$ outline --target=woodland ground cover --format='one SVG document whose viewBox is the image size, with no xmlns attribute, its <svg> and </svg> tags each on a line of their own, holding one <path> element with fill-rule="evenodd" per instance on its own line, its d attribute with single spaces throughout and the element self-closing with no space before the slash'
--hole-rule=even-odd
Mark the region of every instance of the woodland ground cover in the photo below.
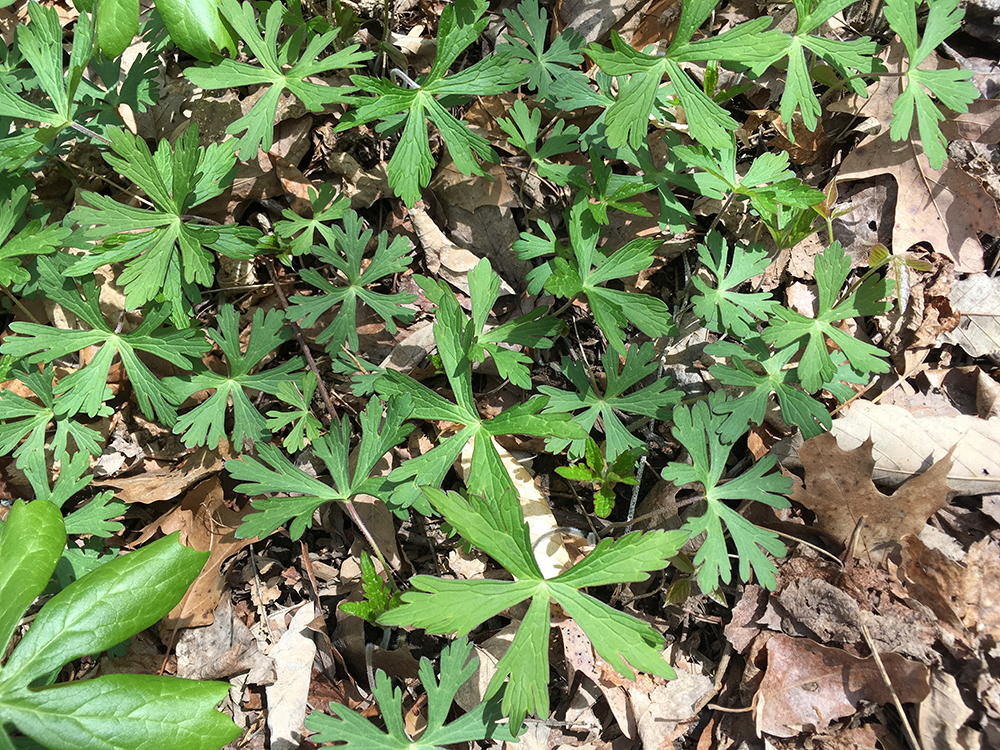
<svg viewBox="0 0 1000 750">
<path fill-rule="evenodd" d="M 617 747 L 773 745 L 991 747 L 1000 737 L 995 649 L 1000 619 L 988 582 L 1000 574 L 996 493 L 996 238 L 1000 236 L 997 80 L 956 0 L 719 5 L 713 0 L 626 5 L 436 4 L 158 3 L 158 10 L 123 2 L 7 6 L 0 93 L 7 136 L 0 140 L 0 282 L 5 292 L 0 434 L 5 499 L 0 572 L 0 747 L 310 747 L 327 741 L 360 748 L 442 747 L 462 742 Z"/>
</svg>

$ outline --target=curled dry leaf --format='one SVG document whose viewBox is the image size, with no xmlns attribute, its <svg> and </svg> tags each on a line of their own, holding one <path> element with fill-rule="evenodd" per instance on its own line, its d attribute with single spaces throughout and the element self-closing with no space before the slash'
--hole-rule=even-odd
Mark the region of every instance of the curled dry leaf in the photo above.
<svg viewBox="0 0 1000 750">
<path fill-rule="evenodd" d="M 872 657 L 861 659 L 839 649 L 826 647 L 809 640 L 776 635 L 767 642 L 767 668 L 754 702 L 755 718 L 758 735 L 764 733 L 778 737 L 793 737 L 802 732 L 822 732 L 836 719 L 852 716 L 863 701 L 883 705 L 893 699 Z M 895 653 L 883 653 L 880 657 L 896 695 L 902 703 L 920 703 L 929 693 L 929 672 L 925 666 L 907 660 Z"/>
<path fill-rule="evenodd" d="M 951 466 L 951 451 L 924 473 L 907 481 L 890 496 L 879 491 L 872 480 L 873 460 L 871 439 L 851 451 L 841 450 L 834 435 L 826 433 L 804 443 L 799 453 L 805 472 L 805 483 L 794 479 L 792 499 L 817 514 L 817 527 L 824 532 L 846 544 L 852 537 L 859 522 L 864 519 L 854 554 L 878 563 L 907 534 L 919 534 L 929 517 L 947 505 L 949 490 L 947 473 Z"/>
<path fill-rule="evenodd" d="M 180 543 L 198 550 L 211 552 L 209 559 L 181 602 L 161 621 L 161 628 L 168 633 L 179 627 L 194 627 L 211 624 L 214 620 L 214 613 L 225 587 L 225 577 L 222 573 L 222 567 L 226 560 L 249 544 L 256 542 L 257 538 L 237 539 L 234 534 L 242 522 L 245 513 L 230 509 L 224 503 L 224 495 L 219 476 L 215 475 L 188 493 L 182 502 L 158 521 L 156 525 L 166 534 L 181 531 Z"/>
</svg>

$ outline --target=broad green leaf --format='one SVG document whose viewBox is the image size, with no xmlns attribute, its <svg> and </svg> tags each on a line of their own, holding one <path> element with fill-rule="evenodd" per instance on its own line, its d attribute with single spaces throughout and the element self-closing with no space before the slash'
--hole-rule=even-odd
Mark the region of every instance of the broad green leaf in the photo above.
<svg viewBox="0 0 1000 750">
<path fill-rule="evenodd" d="M 10 509 L 7 519 L 0 527 L 0 557 L 4 562 L 0 569 L 0 651 L 5 651 L 24 613 L 48 583 L 65 544 L 66 535 L 61 515 L 55 505 L 45 502 L 26 503 L 18 499 Z M 0 668 L 1 679 L 5 668 Z"/>
<path fill-rule="evenodd" d="M 51 673 L 70 661 L 111 648 L 126 638 L 151 626 L 171 610 L 203 567 L 209 555 L 180 545 L 177 532 L 129 554 L 116 558 L 69 586 L 46 603 L 0 673 L 0 696 L 7 696 L 13 690 L 26 692 L 27 685 L 37 678 Z"/>
<path fill-rule="evenodd" d="M 105 57 L 110 58 L 117 57 L 123 53 L 138 32 L 139 26 L 139 4 L 134 0 L 101 0 L 97 4 L 97 10 L 95 19 L 97 43 Z"/>
<path fill-rule="evenodd" d="M 215 750 L 240 736 L 241 731 L 229 717 L 213 708 L 226 697 L 229 687 L 225 682 L 207 682 L 151 675 L 109 674 L 93 679 L 48 687 L 29 693 L 0 698 L 0 714 L 14 723 L 22 731 L 52 750 L 133 750 L 140 747 L 181 747 L 191 750 Z"/>
<path fill-rule="evenodd" d="M 232 55 L 236 55 L 236 42 L 230 30 L 220 17 L 218 0 L 158 0 L 157 9 L 162 17 L 172 40 L 182 49 L 200 60 L 209 61 L 217 58 L 222 51 L 228 50 Z"/>
<path fill-rule="evenodd" d="M 494 702 L 483 702 L 451 723 L 444 725 L 458 689 L 475 673 L 477 660 L 470 658 L 472 647 L 465 639 L 454 642 L 442 651 L 439 683 L 435 678 L 430 661 L 421 657 L 419 673 L 427 698 L 427 724 L 419 738 L 413 741 L 406 732 L 402 716 L 402 694 L 399 688 L 393 689 L 389 677 L 381 670 L 377 671 L 373 691 L 386 727 L 385 733 L 353 710 L 336 703 L 330 703 L 331 716 L 314 711 L 306 718 L 306 727 L 317 734 L 312 739 L 317 742 L 331 742 L 349 750 L 442 750 L 445 746 L 485 740 L 516 742 L 507 725 L 497 723 L 500 718 L 498 707 Z"/>
</svg>

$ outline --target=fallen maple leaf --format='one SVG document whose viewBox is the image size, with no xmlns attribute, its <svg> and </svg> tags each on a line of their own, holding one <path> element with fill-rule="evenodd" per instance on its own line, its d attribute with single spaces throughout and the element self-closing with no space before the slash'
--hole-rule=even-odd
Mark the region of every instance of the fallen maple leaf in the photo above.
<svg viewBox="0 0 1000 750">
<path fill-rule="evenodd" d="M 893 104 L 901 92 L 902 77 L 881 77 L 869 90 L 868 100 L 853 97 L 830 106 L 832 110 L 851 112 L 856 115 L 877 118 L 882 126 L 879 134 L 868 136 L 846 157 L 836 178 L 837 183 L 866 178 L 881 174 L 890 174 L 897 182 L 898 190 L 893 229 L 893 251 L 898 255 L 920 242 L 928 242 L 936 251 L 954 259 L 957 272 L 974 273 L 984 270 L 983 249 L 978 234 L 1000 235 L 1000 216 L 995 202 L 974 178 L 947 162 L 941 170 L 932 170 L 917 137 L 898 142 L 891 141 L 889 128 Z M 905 51 L 898 39 L 887 47 L 886 67 L 891 73 L 900 71 Z M 976 130 L 972 123 L 962 133 L 991 139 L 997 134 L 989 128 Z M 943 61 L 933 53 L 920 68 L 944 65 Z"/>
<path fill-rule="evenodd" d="M 859 520 L 864 519 L 857 543 L 857 554 L 877 564 L 907 534 L 919 534 L 930 516 L 947 505 L 949 490 L 947 475 L 952 463 L 951 450 L 928 470 L 904 483 L 891 495 L 882 494 L 871 479 L 875 463 L 872 457 L 872 442 L 870 438 L 853 450 L 843 451 L 832 434 L 826 433 L 804 442 L 799 454 L 805 473 L 805 482 L 793 478 L 792 499 L 817 514 L 817 528 L 845 544 L 851 539 Z"/>
<path fill-rule="evenodd" d="M 861 659 L 839 649 L 826 647 L 807 639 L 793 638 L 778 634 L 767 642 L 767 669 L 754 700 L 755 721 L 758 734 L 765 733 L 778 737 L 792 737 L 802 732 L 822 732 L 836 719 L 853 715 L 862 701 L 883 705 L 891 701 L 892 696 L 872 657 Z M 909 661 L 895 653 L 888 652 L 879 655 L 892 686 L 901 703 L 920 703 L 929 693 L 929 671 L 924 665 Z"/>
</svg>

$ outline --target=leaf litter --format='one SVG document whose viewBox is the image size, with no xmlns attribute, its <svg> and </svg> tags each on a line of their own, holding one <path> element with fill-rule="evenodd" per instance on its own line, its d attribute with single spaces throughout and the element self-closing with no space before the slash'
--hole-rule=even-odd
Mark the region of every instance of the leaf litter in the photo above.
<svg viewBox="0 0 1000 750">
<path fill-rule="evenodd" d="M 983 525 L 981 539 L 959 539 L 962 559 L 956 561 L 920 540 L 928 527 L 955 533 L 938 512 L 961 500 L 979 519 L 988 519 L 970 498 L 995 490 L 996 422 L 967 414 L 922 424 L 899 407 L 878 406 L 862 400 L 834 419 L 831 433 L 809 440 L 797 452 L 805 473 L 791 494 L 792 510 L 782 509 L 778 501 L 749 540 L 762 571 L 777 532 L 839 552 L 850 552 L 838 563 L 822 567 L 807 544 L 788 543 L 793 553 L 774 564 L 778 589 L 771 595 L 754 585 L 723 588 L 733 610 L 700 593 L 679 606 L 664 595 L 661 607 L 643 605 L 642 599 L 692 584 L 674 572 L 674 580 L 620 582 L 610 598 L 620 615 L 675 641 L 667 654 L 683 679 L 669 681 L 643 674 L 638 682 L 623 679 L 614 660 L 604 661 L 576 621 L 554 609 L 550 645 L 548 624 L 543 627 L 536 655 L 566 682 L 546 697 L 535 696 L 538 707 L 552 701 L 561 713 L 570 705 L 571 690 L 590 679 L 598 690 L 587 709 L 592 720 L 587 732 L 533 725 L 521 746 L 529 746 L 529 738 L 543 737 L 551 747 L 733 747 L 741 729 L 726 732 L 717 707 L 753 709 L 754 730 L 773 738 L 837 739 L 872 748 L 898 719 L 885 707 L 893 701 L 918 705 L 919 732 L 925 744 L 945 734 L 950 747 L 961 737 L 995 738 L 1000 720 L 1000 697 L 989 681 L 997 679 L 995 667 L 986 659 L 1000 637 L 1000 607 L 993 586 L 1000 572 L 996 524 Z M 239 747 L 309 747 L 353 734 L 357 748 L 381 742 L 381 730 L 366 717 L 381 716 L 389 733 L 400 744 L 411 740 L 399 731 L 398 715 L 413 736 L 421 711 L 426 728 L 420 742 L 479 740 L 467 733 L 444 735 L 455 724 L 481 727 L 485 721 L 476 713 L 520 622 L 529 617 L 529 609 L 508 607 L 500 620 L 477 632 L 475 643 L 445 641 L 414 633 L 409 645 L 391 649 L 381 634 L 354 620 L 349 626 L 338 612 L 335 639 L 350 637 L 351 647 L 324 649 L 321 634 L 310 626 L 320 613 L 316 601 L 326 613 L 334 607 L 324 592 L 336 587 L 318 586 L 312 566 L 328 568 L 343 580 L 364 545 L 347 542 L 355 533 L 344 520 L 349 513 L 357 513 L 388 554 L 389 570 L 377 567 L 393 588 L 414 573 L 436 572 L 455 550 L 437 525 L 407 521 L 392 526 L 392 517 L 376 491 L 388 473 L 366 463 L 359 477 L 355 463 L 335 488 L 317 478 L 323 441 L 310 440 L 309 454 L 296 457 L 295 476 L 303 483 L 296 498 L 284 498 L 296 519 L 292 537 L 302 536 L 307 551 L 257 518 L 261 539 L 238 538 L 234 533 L 254 507 L 235 498 L 251 492 L 246 484 L 242 489 L 222 480 L 222 463 L 236 457 L 198 447 L 200 436 L 185 434 L 186 443 L 144 432 L 141 445 L 144 459 L 125 472 L 113 470 L 101 484 L 129 505 L 125 518 L 135 545 L 159 531 L 182 530 L 190 545 L 212 551 L 209 564 L 178 609 L 160 625 L 166 642 L 178 635 L 178 675 L 209 674 L 217 679 L 232 676 L 233 698 L 248 730 Z M 412 198 L 416 193 L 415 173 L 383 154 L 366 159 L 360 150 L 342 150 L 331 131 L 338 121 L 328 113 L 283 111 L 277 99 L 275 117 L 288 118 L 274 137 L 269 159 L 249 159 L 220 214 L 228 225 L 251 199 L 286 199 L 295 218 L 317 214 L 314 200 L 336 176 L 340 194 L 376 230 L 388 227 L 400 266 L 391 268 L 393 282 L 402 289 L 404 280 L 411 291 L 403 304 L 411 314 L 384 322 L 399 337 L 389 357 L 402 373 L 387 398 L 404 398 L 404 391 L 423 393 L 421 427 L 439 439 L 470 425 L 480 431 L 463 446 L 456 473 L 468 475 L 468 465 L 493 452 L 507 472 L 525 511 L 531 537 L 521 550 L 532 555 L 545 580 L 562 573 L 571 558 L 565 539 L 599 532 L 607 522 L 587 515 L 591 499 L 572 496 L 580 490 L 553 477 L 551 452 L 532 457 L 538 467 L 535 477 L 525 467 L 531 452 L 512 453 L 494 440 L 505 435 L 491 430 L 480 404 L 463 398 L 472 388 L 450 380 L 447 387 L 420 392 L 420 382 L 434 377 L 425 362 L 441 343 L 435 340 L 421 299 L 442 293 L 412 280 L 414 259 L 433 285 L 445 280 L 457 290 L 453 314 L 476 319 L 479 235 L 494 225 L 462 217 L 453 207 L 477 215 L 483 208 L 503 212 L 504 222 L 514 224 L 508 210 L 519 205 L 517 169 L 491 169 L 494 180 L 452 184 L 445 161 L 430 189 L 431 204 L 401 215 L 385 215 L 395 185 Z M 898 97 L 897 78 L 884 78 L 863 107 L 860 100 L 844 99 L 843 111 L 877 117 L 883 133 L 867 137 L 847 153 L 836 179 L 842 183 L 890 174 L 897 183 L 896 205 L 878 218 L 891 226 L 895 253 L 922 243 L 954 261 L 968 280 L 987 281 L 982 235 L 1000 235 L 996 205 L 980 182 L 946 162 L 940 170 L 932 169 L 914 141 L 892 142 L 888 136 L 891 104 Z M 587 395 L 580 408 L 602 403 L 591 421 L 617 451 L 628 449 L 630 436 L 636 442 L 659 443 L 659 453 L 649 456 L 657 471 L 663 470 L 682 446 L 696 456 L 695 441 L 704 441 L 705 463 L 673 463 L 664 475 L 687 478 L 719 517 L 735 520 L 707 460 L 723 449 L 712 435 L 697 435 L 681 406 L 673 435 L 656 426 L 645 441 L 623 430 L 621 419 L 630 415 L 652 419 L 654 426 L 674 404 L 660 404 L 657 410 L 633 398 L 628 410 L 625 398 L 661 390 L 664 381 L 650 378 L 656 360 L 651 343 L 647 352 L 623 337 L 600 348 L 594 328 L 573 309 L 570 352 L 559 366 L 555 356 L 534 360 L 532 377 L 552 379 L 545 387 L 553 396 L 574 385 Z M 361 302 L 379 313 L 379 301 L 360 281 L 380 251 L 370 260 L 372 234 L 362 234 L 360 217 L 346 258 L 317 257 L 330 271 L 288 279 L 293 310 L 317 311 L 325 304 L 316 289 L 341 295 L 354 284 Z M 223 303 L 216 339 L 232 369 L 267 329 L 265 313 L 279 305 L 254 277 L 241 276 L 238 288 L 257 287 L 249 295 Z M 212 373 L 211 355 L 205 355 L 202 387 L 225 381 L 235 404 L 237 398 L 254 402 L 241 412 L 252 441 L 261 437 L 266 409 L 283 400 L 280 384 L 254 381 L 249 368 L 228 377 Z M 728 306 L 740 301 L 735 288 L 753 287 L 766 262 L 727 279 L 725 258 L 699 247 L 702 261 L 720 282 L 712 286 L 694 281 L 710 307 L 714 300 L 721 317 L 734 314 L 750 329 L 760 308 L 745 303 L 735 314 Z M 358 339 L 353 309 L 336 300 L 344 321 L 339 326 L 328 320 L 306 339 L 315 352 L 323 350 L 336 361 L 345 342 Z M 565 24 L 583 29 L 589 38 L 608 30 L 619 12 L 616 6 L 562 3 L 559 12 Z M 503 271 L 498 295 L 489 307 L 506 313 L 507 320 L 533 311 L 517 309 L 507 298 L 530 285 L 522 260 L 510 255 L 503 266 L 495 256 L 490 261 Z M 240 108 L 245 119 L 227 124 L 245 151 L 270 140 L 274 118 L 268 110 L 264 126 L 254 122 L 263 109 Z M 995 353 L 946 333 L 930 346 L 935 362 L 945 369 L 963 359 Z M 771 146 L 788 150 L 797 165 L 832 158 L 813 144 L 790 118 L 795 144 L 772 140 Z M 959 117 L 944 125 L 968 140 L 996 143 L 987 108 L 980 120 Z M 457 701 L 466 712 L 446 727 L 445 712 L 476 664 L 481 672 L 491 660 L 473 698 Z M 824 359 L 844 320 L 822 310 L 824 329 L 811 337 L 814 359 Z M 374 436 L 394 422 L 393 407 L 400 402 L 370 400 L 376 406 L 359 420 Z M 386 443 L 375 458 L 429 457 L 436 448 L 414 435 L 399 449 Z M 582 432 L 564 430 L 565 421 L 539 418 L 538 432 L 583 445 Z M 646 385 L 616 402 L 615 380 L 625 379 L 631 364 Z M 357 436 L 357 421 L 344 418 L 344 445 L 324 450 L 347 466 L 346 443 Z M 563 282 L 599 299 L 599 287 L 588 284 L 589 266 L 576 276 L 563 272 Z M 768 440 L 781 435 L 780 419 L 762 411 L 755 422 Z M 349 414 L 361 413 L 363 406 L 346 380 L 336 384 Z M 137 273 L 125 287 L 132 303 L 155 292 Z M 345 495 L 360 502 L 355 508 L 321 508 L 301 489 L 309 485 L 314 499 L 343 501 Z M 256 462 L 254 476 L 236 477 L 265 492 L 268 467 Z M 496 565 L 487 564 L 476 579 L 514 585 Z M 659 42 L 665 31 L 651 21 L 652 11 L 637 24 L 640 32 Z M 419 688 L 407 666 L 408 649 L 432 658 L 421 662 Z M 741 497 L 779 494 L 772 475 Z M 325 89 L 317 94 L 332 103 L 338 95 L 335 88 L 297 79 L 293 85 Z M 383 655 L 375 660 L 389 671 L 364 669 L 367 643 Z M 424 459 L 424 465 L 449 475 L 455 462 Z M 961 673 L 978 677 L 974 688 L 956 685 L 949 675 Z M 504 723 L 491 725 L 492 740 L 511 742 Z M 182 308 L 196 309 L 180 288 L 167 290 Z M 489 330 L 506 318 L 499 316 L 474 332 L 487 345 Z M 900 72 L 897 46 L 889 45 L 889 72 Z M 786 129 L 779 113 L 769 111 L 766 119 L 780 133 Z M 267 76 L 299 77 L 299 63 Z M 198 644 L 195 635 L 220 632 L 212 646 Z M 140 139 L 128 146 L 139 161 L 153 157 L 143 153 Z M 352 350 L 359 360 L 372 354 L 362 339 Z M 640 225 L 629 225 L 621 211 L 611 214 L 626 233 Z M 74 274 L 93 271 L 99 260 L 81 261 Z M 323 704 L 312 697 L 327 691 L 328 712 L 308 709 Z M 224 397 L 212 406 L 224 422 L 228 404 Z M 496 348 L 520 355 L 517 342 L 503 341 Z M 304 413 L 311 411 L 330 421 L 307 397 L 302 403 Z M 655 294 L 666 289 L 666 279 L 646 281 Z M 939 718 L 952 705 L 958 728 Z M 954 305 L 967 319 L 980 313 L 962 303 Z M 665 502 L 683 509 L 685 489 Z M 207 407 L 206 394 L 189 394 L 202 401 L 187 416 Z M 411 359 L 399 361 L 395 352 L 413 346 Z M 367 114 L 354 114 L 350 123 L 363 129 Z M 915 643 L 907 650 L 898 633 L 910 633 Z M 277 681 L 267 673 L 265 652 L 277 671 Z M 496 385 L 484 365 L 475 376 Z M 872 480 L 898 487 L 884 495 Z M 496 136 L 479 147 L 503 149 Z M 720 544 L 714 529 L 706 527 L 709 543 Z M 651 484 L 638 485 L 638 495 L 649 497 Z M 405 700 L 390 678 L 406 683 Z M 281 365 L 290 362 L 289 347 L 280 350 Z M 517 357 L 508 357 L 508 372 L 517 372 Z M 313 140 L 313 164 L 302 162 Z M 157 404 L 139 402 L 147 417 Z M 736 657 L 719 646 L 728 637 Z M 225 81 L 201 81 L 206 86 L 230 86 Z M 400 238 L 417 239 L 417 252 Z M 882 620 L 862 617 L 874 608 Z M 861 444 L 857 449 L 843 442 L 846 436 Z M 311 253 L 311 241 L 302 243 L 303 255 Z M 416 605 L 418 585 L 406 603 Z M 501 97 L 487 93 L 480 105 Z M 619 502 L 632 490 L 619 487 Z M 421 170 L 430 153 L 419 153 Z M 932 70 L 942 63 L 932 52 Z M 812 280 L 812 262 L 802 280 Z M 326 649 L 330 662 L 318 668 Z M 873 642 L 883 666 L 871 655 Z M 186 77 L 198 82 L 197 67 Z M 596 554 L 586 542 L 577 548 Z M 727 570 L 715 571 L 727 584 Z M 307 740 L 303 728 L 318 732 Z M 471 160 L 468 148 L 457 158 Z M 872 642 L 862 637 L 862 622 Z"/>
</svg>

